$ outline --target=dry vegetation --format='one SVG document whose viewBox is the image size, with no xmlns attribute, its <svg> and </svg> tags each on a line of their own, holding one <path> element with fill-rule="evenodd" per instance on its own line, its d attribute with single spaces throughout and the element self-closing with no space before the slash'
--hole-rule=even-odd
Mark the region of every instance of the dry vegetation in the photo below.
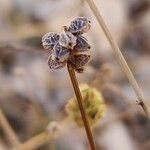
<svg viewBox="0 0 150 150">
<path fill-rule="evenodd" d="M 82 101 L 86 112 L 91 118 L 97 119 L 91 127 L 92 133 L 89 138 L 91 145 L 95 143 L 97 150 L 150 150 L 150 124 L 148 119 L 150 106 L 150 94 L 149 90 L 150 86 L 150 71 L 149 67 L 150 61 L 150 8 L 149 0 L 136 0 L 132 1 L 128 0 L 71 0 L 38 0 L 25 0 L 14 0 L 10 1 L 0 0 L 0 150 L 83 150 L 90 149 L 84 128 L 80 126 L 82 124 L 78 117 L 79 113 L 76 105 L 72 102 L 74 95 L 73 86 L 78 100 Z M 60 26 L 68 25 L 76 16 L 85 16 L 91 20 L 91 28 L 89 32 L 85 34 L 91 45 L 91 61 L 86 67 L 84 73 L 80 74 L 76 73 L 71 69 L 67 71 L 67 67 L 54 71 L 50 70 L 46 62 L 48 56 L 50 52 L 43 49 L 41 41 L 42 36 L 48 32 L 61 32 Z M 88 91 L 81 96 L 78 85 L 78 83 L 84 83 L 91 87 Z M 103 99 L 102 103 L 105 108 L 102 116 L 95 115 L 95 111 L 101 114 L 96 106 L 102 107 L 96 100 L 100 100 L 99 95 Z M 91 92 L 92 88 L 101 93 L 95 95 Z M 88 135 L 91 132 L 87 124 Z M 69 106 L 69 112 L 65 109 Z M 73 119 L 78 120 L 77 124 Z M 128 64 L 125 63 L 124 56 Z M 70 76 L 72 81 L 72 86 L 70 80 Z M 120 53 L 120 48 L 123 54 Z M 73 107 L 73 112 L 70 111 Z M 128 66 L 130 66 L 132 73 Z M 93 116 L 92 108 L 94 112 Z M 85 120 L 85 126 L 87 121 Z"/>
</svg>

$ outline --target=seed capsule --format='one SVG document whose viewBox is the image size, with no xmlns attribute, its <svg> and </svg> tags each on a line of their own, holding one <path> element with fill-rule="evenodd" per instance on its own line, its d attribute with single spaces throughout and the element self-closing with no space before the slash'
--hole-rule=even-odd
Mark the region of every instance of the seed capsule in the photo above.
<svg viewBox="0 0 150 150">
<path fill-rule="evenodd" d="M 60 46 L 58 42 L 54 47 L 53 52 L 53 56 L 58 62 L 62 62 L 68 59 L 69 55 L 70 55 L 70 50 L 66 48 L 61 46 L 61 44 Z"/>
<path fill-rule="evenodd" d="M 66 62 L 67 61 L 62 62 L 58 62 L 57 60 L 52 58 L 52 55 L 50 55 L 48 59 L 48 62 L 49 68 L 54 70 L 63 68 L 64 66 L 65 68 Z"/>
<path fill-rule="evenodd" d="M 69 32 L 65 32 L 60 35 L 59 43 L 60 45 L 69 49 L 73 49 L 76 44 L 76 43 L 77 38 L 71 33 Z"/>
<path fill-rule="evenodd" d="M 67 63 L 71 63 L 72 67 L 74 68 L 76 72 L 82 73 L 84 70 L 84 66 L 89 62 L 90 58 L 89 49 L 90 51 L 90 44 L 89 46 L 87 39 L 80 34 L 86 33 L 89 30 L 91 25 L 89 24 L 91 23 L 87 18 L 83 17 L 78 17 L 72 21 L 69 27 L 65 26 L 63 28 L 63 33 L 59 34 L 50 32 L 46 34 L 42 37 L 42 44 L 44 48 L 50 50 L 51 54 L 48 60 L 48 64 L 51 70 L 52 69 L 59 69 L 65 67 L 65 66 Z"/>
<path fill-rule="evenodd" d="M 42 44 L 44 48 L 44 49 L 48 50 L 52 50 L 54 46 L 58 41 L 60 37 L 58 34 L 49 32 L 50 33 L 45 34 L 42 38 Z"/>
<path fill-rule="evenodd" d="M 72 55 L 69 59 L 72 65 L 75 69 L 78 69 L 83 67 L 88 63 L 90 59 L 90 55 L 88 54 L 78 54 L 76 55 Z"/>
<path fill-rule="evenodd" d="M 96 89 L 91 87 L 86 84 L 81 84 L 80 87 L 81 92 L 82 96 L 82 100 L 83 106 L 87 115 L 88 120 L 90 125 L 93 127 L 95 127 L 99 121 L 103 118 L 106 112 L 106 106 L 104 102 L 103 96 L 102 96 L 101 92 Z M 74 97 L 70 99 L 66 106 L 67 113 L 70 119 L 74 120 L 77 124 L 78 125 L 81 127 L 84 125 L 81 116 L 78 106 L 78 104 L 76 102 L 76 97 Z"/>
<path fill-rule="evenodd" d="M 75 51 L 78 52 L 89 51 L 91 47 L 90 46 L 88 43 L 87 39 L 82 36 L 77 36 L 77 43 L 74 48 Z"/>
<path fill-rule="evenodd" d="M 85 33 L 90 29 L 91 25 L 90 23 L 91 23 L 87 18 L 83 17 L 78 17 L 80 18 L 77 18 L 71 22 L 70 27 L 69 25 L 68 31 L 75 35 L 79 35 Z"/>
</svg>

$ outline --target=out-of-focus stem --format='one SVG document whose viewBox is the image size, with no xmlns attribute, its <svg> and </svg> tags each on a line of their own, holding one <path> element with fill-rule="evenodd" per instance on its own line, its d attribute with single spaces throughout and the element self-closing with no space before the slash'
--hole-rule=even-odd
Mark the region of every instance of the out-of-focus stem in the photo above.
<svg viewBox="0 0 150 150">
<path fill-rule="evenodd" d="M 139 86 L 130 69 L 121 51 L 119 48 L 118 44 L 116 42 L 113 38 L 113 37 L 110 32 L 100 13 L 100 12 L 95 4 L 93 0 L 85 0 L 88 4 L 97 20 L 104 33 L 112 48 L 116 57 L 117 58 L 120 65 L 127 77 L 134 90 L 138 100 L 137 99 L 137 103 L 141 106 L 145 113 L 148 119 L 150 120 L 150 114 L 148 109 L 145 103 L 144 102 L 144 96 L 142 91 Z"/>
<path fill-rule="evenodd" d="M 79 87 L 75 72 L 71 65 L 69 63 L 67 64 L 68 70 L 70 77 L 74 90 L 78 104 L 81 114 L 81 115 L 84 125 L 88 139 L 91 149 L 92 150 L 96 150 L 96 148 L 94 140 L 90 126 L 88 121 L 87 116 L 82 103 L 82 97 Z"/>
<path fill-rule="evenodd" d="M 41 146 L 42 145 L 46 144 L 46 142 L 47 144 L 49 140 L 50 141 L 53 137 L 47 132 L 43 132 L 38 135 L 34 137 L 33 137 L 29 140 L 25 142 L 19 146 L 19 150 L 33 150 Z"/>
<path fill-rule="evenodd" d="M 32 137 L 26 141 L 21 144 L 20 145 L 18 148 L 20 150 L 32 150 L 36 149 L 41 146 L 45 144 L 52 143 L 50 144 L 55 144 L 51 142 L 54 142 L 52 141 L 58 138 L 61 134 L 56 136 L 55 133 L 56 129 L 55 127 L 54 132 L 49 130 L 48 127 L 50 124 L 51 126 L 51 122 L 50 122 L 44 131 L 39 134 L 34 136 L 35 137 Z M 66 128 L 66 127 L 68 124 L 68 118 L 65 119 L 61 122 L 58 124 L 61 128 Z M 54 150 L 54 145 L 52 146 L 53 148 Z M 59 132 L 59 129 L 58 130 Z"/>
<path fill-rule="evenodd" d="M 4 114 L 0 108 L 0 126 L 3 130 L 10 142 L 13 147 L 18 147 L 19 143 L 19 140 L 17 136 L 12 128 L 6 118 Z"/>
</svg>

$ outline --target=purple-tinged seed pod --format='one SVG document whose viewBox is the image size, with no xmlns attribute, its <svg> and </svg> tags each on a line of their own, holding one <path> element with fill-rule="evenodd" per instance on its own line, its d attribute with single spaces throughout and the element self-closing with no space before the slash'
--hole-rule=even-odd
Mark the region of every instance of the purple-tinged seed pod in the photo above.
<svg viewBox="0 0 150 150">
<path fill-rule="evenodd" d="M 57 60 L 52 58 L 52 55 L 50 55 L 47 62 L 50 69 L 51 69 L 55 70 L 60 69 L 64 67 L 65 67 L 66 63 L 66 61 L 62 62 L 58 62 Z"/>
<path fill-rule="evenodd" d="M 90 60 L 90 55 L 88 54 L 76 54 L 78 55 L 73 55 L 69 57 L 69 60 L 72 65 L 75 69 L 78 69 L 84 67 Z"/>
<path fill-rule="evenodd" d="M 69 49 L 73 49 L 76 44 L 76 42 L 77 38 L 71 33 L 66 31 L 67 32 L 62 33 L 60 36 L 59 43 L 60 45 Z"/>
<path fill-rule="evenodd" d="M 53 51 L 53 53 L 52 54 L 55 59 L 59 62 L 63 62 L 63 61 L 67 60 L 70 54 L 70 50 L 62 46 L 58 43 L 54 46 Z"/>
<path fill-rule="evenodd" d="M 89 28 L 90 30 L 91 25 L 91 21 L 89 20 L 85 17 L 79 17 L 75 19 L 74 19 L 71 23 L 68 29 L 68 31 L 75 35 L 80 35 L 84 33 L 88 32 Z"/>
<path fill-rule="evenodd" d="M 60 37 L 59 34 L 54 33 L 50 32 L 46 34 L 42 37 L 42 44 L 44 48 L 44 49 L 48 50 L 52 50 L 55 45 L 56 44 L 57 44 Z"/>
<path fill-rule="evenodd" d="M 91 47 L 88 43 L 87 39 L 85 37 L 81 36 L 77 36 L 77 43 L 74 48 L 75 53 L 76 52 L 80 52 L 89 51 Z"/>
</svg>

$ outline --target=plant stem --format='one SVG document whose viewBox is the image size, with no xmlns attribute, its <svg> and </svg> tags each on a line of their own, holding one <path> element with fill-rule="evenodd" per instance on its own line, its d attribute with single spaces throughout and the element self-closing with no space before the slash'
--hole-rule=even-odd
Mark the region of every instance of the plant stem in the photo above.
<svg viewBox="0 0 150 150">
<path fill-rule="evenodd" d="M 10 125 L 6 118 L 1 109 L 0 110 L 0 125 L 4 131 L 8 138 L 13 147 L 17 147 L 19 144 L 19 140 L 17 136 Z"/>
<path fill-rule="evenodd" d="M 38 135 L 34 137 L 33 137 L 24 143 L 19 146 L 19 149 L 22 150 L 31 150 L 36 149 L 42 145 L 46 144 L 47 143 L 53 139 L 53 137 L 48 134 L 50 133 L 44 132 L 43 132 Z"/>
<path fill-rule="evenodd" d="M 60 136 L 56 137 L 55 138 L 55 134 L 48 131 L 50 130 L 47 130 L 47 127 L 50 125 L 48 124 L 44 131 L 40 133 L 39 134 L 32 137 L 26 141 L 20 144 L 18 148 L 20 150 L 31 150 L 36 149 L 45 144 L 49 144 L 50 142 L 50 145 L 53 144 L 52 142 Z M 68 118 L 65 119 L 61 122 L 59 122 L 60 127 L 64 129 L 68 124 Z M 53 147 L 54 149 L 54 144 Z"/>
<path fill-rule="evenodd" d="M 94 140 L 90 126 L 88 121 L 87 116 L 82 103 L 82 96 L 80 91 L 78 82 L 76 76 L 75 72 L 71 65 L 68 63 L 67 62 L 67 66 L 70 77 L 74 90 L 78 104 L 80 111 L 81 115 L 84 125 L 88 139 L 91 149 L 92 150 L 96 150 L 96 148 Z"/>
<path fill-rule="evenodd" d="M 144 96 L 142 91 L 139 86 L 130 69 L 118 45 L 111 34 L 99 11 L 93 0 L 85 0 L 88 4 L 96 18 L 105 35 L 111 46 L 116 56 L 116 59 L 117 57 L 119 63 L 127 77 L 136 95 L 138 100 L 137 99 L 137 103 L 141 106 L 145 113 L 148 119 L 150 120 L 150 114 L 146 105 L 144 102 Z"/>
</svg>

